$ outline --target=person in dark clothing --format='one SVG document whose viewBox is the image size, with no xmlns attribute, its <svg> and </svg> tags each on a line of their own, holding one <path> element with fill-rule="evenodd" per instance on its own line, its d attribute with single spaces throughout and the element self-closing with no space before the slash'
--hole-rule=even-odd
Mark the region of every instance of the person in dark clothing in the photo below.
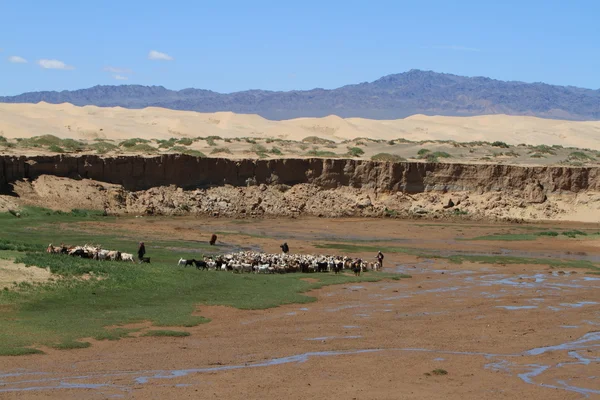
<svg viewBox="0 0 600 400">
<path fill-rule="evenodd" d="M 284 244 L 280 246 L 283 252 L 283 253 L 287 254 L 289 251 L 289 247 L 287 243 L 284 243 Z"/>
<path fill-rule="evenodd" d="M 215 245 L 215 244 L 217 240 L 217 235 L 215 234 L 213 234 L 210 240 L 209 244 L 211 245 Z"/>
<path fill-rule="evenodd" d="M 377 255 L 377 259 L 379 263 L 380 268 L 383 268 L 383 262 L 384 256 L 380 250 Z"/>
<path fill-rule="evenodd" d="M 139 243 L 138 253 L 138 257 L 140 261 L 141 262 L 146 252 L 144 243 L 142 242 Z"/>
</svg>

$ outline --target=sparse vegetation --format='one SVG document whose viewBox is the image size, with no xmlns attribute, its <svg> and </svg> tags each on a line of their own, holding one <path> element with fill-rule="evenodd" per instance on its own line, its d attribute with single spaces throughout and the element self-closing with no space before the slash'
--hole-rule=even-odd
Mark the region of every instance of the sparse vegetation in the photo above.
<svg viewBox="0 0 600 400">
<path fill-rule="evenodd" d="M 495 141 L 491 143 L 491 146 L 495 147 L 504 148 L 509 148 L 509 145 L 504 142 L 500 141 Z"/>
<path fill-rule="evenodd" d="M 105 154 L 109 152 L 118 150 L 120 148 L 119 147 L 112 143 L 106 142 L 97 142 L 90 145 L 90 149 L 91 149 L 97 152 L 95 153 L 101 154 Z"/>
<path fill-rule="evenodd" d="M 283 155 L 283 152 L 277 147 L 273 147 L 270 151 L 272 154 L 277 155 Z"/>
<path fill-rule="evenodd" d="M 387 153 L 380 153 L 373 155 L 370 160 L 377 161 L 393 162 L 395 163 L 399 162 L 406 161 L 406 159 L 398 155 L 391 154 Z"/>
<path fill-rule="evenodd" d="M 149 153 L 153 153 L 158 152 L 156 148 L 146 143 L 139 143 L 135 145 L 127 148 L 130 151 L 134 152 Z"/>
<path fill-rule="evenodd" d="M 430 151 L 429 149 L 421 148 L 417 153 L 417 154 L 419 157 L 420 158 L 424 158 Z"/>
<path fill-rule="evenodd" d="M 327 139 L 316 137 L 318 136 L 310 136 L 303 139 L 302 138 L 302 142 L 310 144 L 323 145 L 331 144 L 335 144 L 335 141 Z"/>
<path fill-rule="evenodd" d="M 595 158 L 581 151 L 574 151 L 576 152 L 571 152 L 569 155 L 568 160 L 573 161 L 571 160 L 582 161 L 590 161 L 595 160 Z"/>
<path fill-rule="evenodd" d="M 138 138 L 131 138 L 133 139 L 128 139 L 121 142 L 119 144 L 120 147 L 131 148 L 132 148 L 139 144 L 146 144 L 150 142 L 149 140 Z"/>
<path fill-rule="evenodd" d="M 56 145 L 52 144 L 54 145 L 50 145 L 48 148 L 49 151 L 57 153 L 63 153 L 65 152 L 60 146 Z"/>
<path fill-rule="evenodd" d="M 316 149 L 312 149 L 306 153 L 307 156 L 324 158 L 333 157 L 337 157 L 337 154 L 333 152 L 329 151 L 323 151 Z"/>
<path fill-rule="evenodd" d="M 193 144 L 193 140 L 190 138 L 182 138 L 178 140 L 177 143 L 184 146 L 189 146 Z"/>
<path fill-rule="evenodd" d="M 185 331 L 162 330 L 161 330 L 150 330 L 145 333 L 141 336 L 152 337 L 185 337 L 190 336 L 190 333 Z"/>
<path fill-rule="evenodd" d="M 546 154 L 551 155 L 556 155 L 556 153 L 553 148 L 547 145 L 537 145 L 539 146 L 534 146 L 530 148 L 532 149 L 530 153 L 534 153 L 544 155 Z"/>
<path fill-rule="evenodd" d="M 217 147 L 212 149 L 211 154 L 232 154 L 231 150 L 229 148 L 225 147 Z"/>
<path fill-rule="evenodd" d="M 443 151 L 436 151 L 438 152 L 434 152 L 433 155 L 438 158 L 449 158 L 452 156 L 448 153 Z"/>
<path fill-rule="evenodd" d="M 363 155 L 364 155 L 364 150 L 358 147 L 348 147 L 348 155 L 352 157 L 359 157 Z"/>
</svg>

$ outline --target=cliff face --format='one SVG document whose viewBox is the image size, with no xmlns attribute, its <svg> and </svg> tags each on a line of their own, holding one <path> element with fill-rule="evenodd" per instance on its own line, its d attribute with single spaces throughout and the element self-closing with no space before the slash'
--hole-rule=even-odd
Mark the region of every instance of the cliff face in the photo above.
<svg viewBox="0 0 600 400">
<path fill-rule="evenodd" d="M 346 187 L 415 193 L 430 191 L 475 191 L 484 192 L 498 190 L 523 191 L 535 184 L 547 193 L 566 191 L 576 193 L 583 191 L 600 191 L 600 168 L 539 167 L 527 167 L 504 165 L 392 163 L 336 159 L 233 160 L 213 158 L 198 158 L 182 155 L 166 155 L 148 158 L 140 157 L 120 157 L 106 158 L 90 155 L 77 157 L 57 155 L 53 156 L 22 157 L 0 156 L 0 193 L 12 192 L 12 183 L 24 179 L 34 180 L 43 174 L 76 179 L 84 178 L 121 185 L 128 191 L 145 190 L 156 186 L 175 185 L 185 189 L 206 188 L 226 185 L 243 186 L 258 184 L 280 184 L 293 185 L 307 183 L 327 189 Z"/>
</svg>

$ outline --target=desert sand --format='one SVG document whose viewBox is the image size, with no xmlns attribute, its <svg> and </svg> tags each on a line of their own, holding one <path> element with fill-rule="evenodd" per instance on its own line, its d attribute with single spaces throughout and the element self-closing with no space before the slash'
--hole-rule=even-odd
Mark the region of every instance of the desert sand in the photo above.
<svg viewBox="0 0 600 400">
<path fill-rule="evenodd" d="M 48 134 L 52 134 L 61 138 L 88 140 L 99 138 L 117 140 L 132 138 L 165 139 L 177 137 L 220 136 L 224 138 L 244 137 L 265 138 L 276 138 L 299 141 L 308 136 L 317 136 L 337 141 L 365 138 L 389 140 L 401 138 L 413 141 L 432 140 L 453 140 L 459 142 L 484 141 L 503 141 L 509 144 L 554 145 L 600 150 L 600 121 L 589 121 L 577 122 L 518 116 L 494 115 L 471 117 L 451 117 L 415 115 L 404 119 L 394 120 L 372 120 L 357 118 L 344 119 L 336 116 L 320 118 L 302 118 L 280 121 L 271 121 L 256 115 L 235 114 L 230 112 L 202 113 L 186 111 L 177 111 L 154 107 L 134 110 L 117 107 L 107 108 L 92 106 L 77 107 L 70 104 L 42 104 L 0 104 L 0 135 L 9 138 L 24 138 Z"/>
</svg>

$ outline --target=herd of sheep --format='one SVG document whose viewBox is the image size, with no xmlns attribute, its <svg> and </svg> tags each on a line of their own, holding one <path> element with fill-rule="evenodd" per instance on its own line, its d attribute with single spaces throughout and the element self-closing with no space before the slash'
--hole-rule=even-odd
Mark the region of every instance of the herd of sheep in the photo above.
<svg viewBox="0 0 600 400">
<path fill-rule="evenodd" d="M 82 258 L 86 258 L 100 260 L 122 261 L 135 262 L 134 255 L 130 253 L 126 253 L 114 250 L 109 250 L 103 249 L 99 246 L 93 246 L 86 244 L 82 246 L 67 246 L 63 244 L 59 246 L 54 246 L 50 244 L 46 251 L 51 254 L 66 254 L 72 256 L 77 256 Z"/>
<path fill-rule="evenodd" d="M 204 270 L 230 271 L 234 273 L 280 273 L 301 272 L 305 273 L 316 272 L 331 272 L 338 273 L 349 269 L 357 275 L 364 271 L 381 269 L 379 262 L 366 262 L 359 258 L 351 258 L 344 256 L 320 255 L 292 254 L 271 254 L 245 251 L 214 257 L 205 257 L 201 260 L 181 258 L 178 262 L 178 266 L 196 266 L 197 269 Z"/>
<path fill-rule="evenodd" d="M 300 272 L 304 273 L 319 272 L 333 272 L 337 274 L 345 270 L 350 270 L 356 275 L 368 270 L 377 271 L 381 269 L 380 262 L 367 262 L 359 258 L 350 258 L 346 256 L 324 255 L 294 254 L 283 253 L 279 254 L 272 254 L 248 251 L 243 251 L 217 256 L 205 256 L 201 260 L 180 258 L 178 266 L 194 266 L 200 270 L 229 271 L 233 273 L 263 273 L 267 274 Z M 50 244 L 46 251 L 51 254 L 61 254 L 98 260 L 126 261 L 135 263 L 134 255 L 114 250 L 103 249 L 99 246 L 92 246 L 87 244 L 82 246 L 68 246 L 64 245 L 56 246 Z M 150 262 L 149 258 L 144 257 L 140 262 Z"/>
</svg>

